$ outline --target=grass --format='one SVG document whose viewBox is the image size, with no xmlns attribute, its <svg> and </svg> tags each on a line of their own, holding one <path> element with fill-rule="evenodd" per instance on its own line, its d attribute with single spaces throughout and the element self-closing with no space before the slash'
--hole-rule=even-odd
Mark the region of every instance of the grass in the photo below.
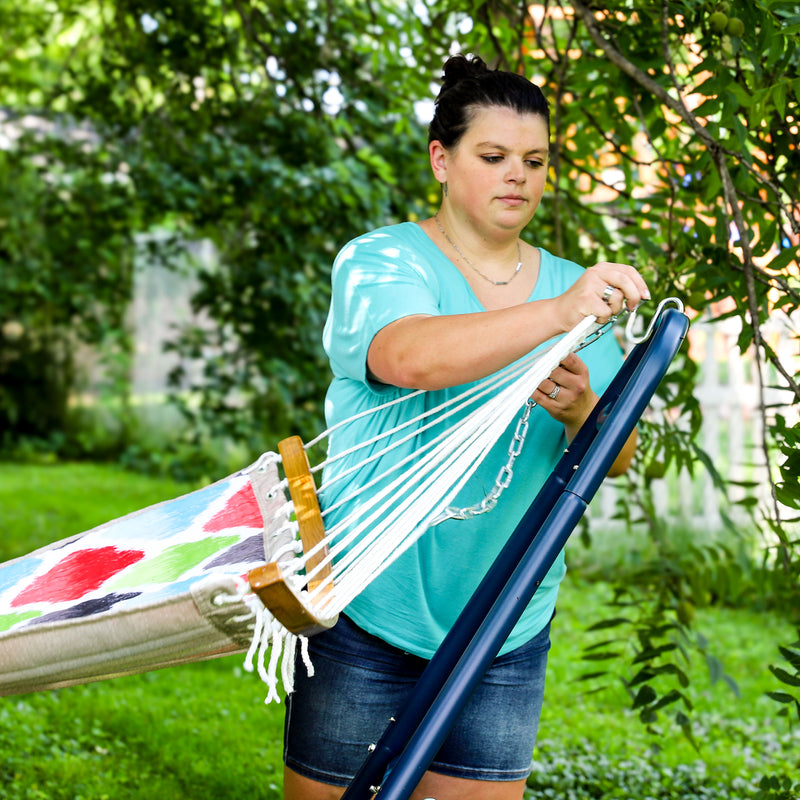
<svg viewBox="0 0 800 800">
<path fill-rule="evenodd" d="M 553 629 L 554 640 L 530 797 L 718 798 L 752 797 L 756 780 L 768 772 L 800 775 L 800 732 L 775 717 L 776 707 L 763 693 L 777 686 L 767 667 L 777 660 L 776 643 L 792 641 L 792 627 L 777 614 L 717 608 L 699 609 L 696 622 L 739 687 L 739 698 L 724 681 L 712 682 L 698 652 L 689 693 L 698 753 L 666 714 L 659 723 L 660 736 L 649 734 L 630 709 L 630 699 L 620 681 L 609 680 L 603 689 L 577 680 L 588 668 L 579 655 L 593 640 L 584 628 L 601 617 L 610 587 L 571 575 L 565 583 Z M 273 800 L 281 797 L 282 706 L 264 706 L 265 689 L 257 678 L 243 671 L 241 655 L 61 690 L 0 699 L 0 796 L 5 800 L 44 798 L 48 800 L 180 800 L 194 798 Z M 189 491 L 195 487 L 135 475 L 112 467 L 84 464 L 33 466 L 0 463 L 0 557 L 5 560 L 146 505 Z"/>
<path fill-rule="evenodd" d="M 724 608 L 698 609 L 693 628 L 711 642 L 711 653 L 720 660 L 731 683 L 710 673 L 699 650 L 692 652 L 692 683 L 685 691 L 692 704 L 692 733 L 697 750 L 674 720 L 674 713 L 664 712 L 656 726 L 659 735 L 650 734 L 631 709 L 631 698 L 620 680 L 607 679 L 600 690 L 597 682 L 582 683 L 579 676 L 596 668 L 579 658 L 583 650 L 601 635 L 586 633 L 586 627 L 603 616 L 600 609 L 611 593 L 607 583 L 586 583 L 574 578 L 565 581 L 552 631 L 553 651 L 548 670 L 546 694 L 535 760 L 537 768 L 531 783 L 542 789 L 560 771 L 557 796 L 538 791 L 534 797 L 570 797 L 564 786 L 581 778 L 595 789 L 611 778 L 603 794 L 579 793 L 573 797 L 645 797 L 631 785 L 631 772 L 648 773 L 651 780 L 666 780 L 678 773 L 691 774 L 695 786 L 715 787 L 709 797 L 750 797 L 759 778 L 772 772 L 794 776 L 800 774 L 800 730 L 776 718 L 777 706 L 764 693 L 780 687 L 769 671 L 769 664 L 778 661 L 777 642 L 792 642 L 796 635 L 788 621 L 776 614 Z M 687 793 L 657 794 L 651 786 L 648 796 L 685 798 L 705 795 Z"/>
</svg>

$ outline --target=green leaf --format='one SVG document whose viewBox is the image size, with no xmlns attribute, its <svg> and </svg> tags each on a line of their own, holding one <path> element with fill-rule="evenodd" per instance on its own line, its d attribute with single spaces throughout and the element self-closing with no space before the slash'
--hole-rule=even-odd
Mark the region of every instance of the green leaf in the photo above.
<svg viewBox="0 0 800 800">
<path fill-rule="evenodd" d="M 771 691 L 766 693 L 768 697 L 777 702 L 783 704 L 788 704 L 796 702 L 795 698 L 791 695 L 787 693 L 776 691 Z"/>
<path fill-rule="evenodd" d="M 657 694 L 651 686 L 646 684 L 640 688 L 635 697 L 633 702 L 632 709 L 637 709 L 650 704 L 656 700 Z"/>
<path fill-rule="evenodd" d="M 800 675 L 793 675 L 780 667 L 770 666 L 769 669 L 781 682 L 791 686 L 800 687 Z"/>
<path fill-rule="evenodd" d="M 784 646 L 779 646 L 778 649 L 781 654 L 790 664 L 796 671 L 800 671 L 800 652 L 797 651 Z"/>
<path fill-rule="evenodd" d="M 596 653 L 584 654 L 581 658 L 585 661 L 604 661 L 618 658 L 622 655 L 620 651 L 608 651 L 603 653 Z"/>
<path fill-rule="evenodd" d="M 580 675 L 577 680 L 580 681 L 587 681 L 594 680 L 609 674 L 607 671 L 595 671 L 597 672 L 585 673 Z"/>
<path fill-rule="evenodd" d="M 621 625 L 630 625 L 632 621 L 627 618 L 623 617 L 614 618 L 603 620 L 593 624 L 587 628 L 587 631 L 595 631 L 617 627 Z"/>
<path fill-rule="evenodd" d="M 781 252 L 771 260 L 767 267 L 770 271 L 778 272 L 782 270 L 790 264 L 797 261 L 800 251 L 800 247 L 796 246 L 794 247 L 787 247 L 781 250 Z"/>
</svg>

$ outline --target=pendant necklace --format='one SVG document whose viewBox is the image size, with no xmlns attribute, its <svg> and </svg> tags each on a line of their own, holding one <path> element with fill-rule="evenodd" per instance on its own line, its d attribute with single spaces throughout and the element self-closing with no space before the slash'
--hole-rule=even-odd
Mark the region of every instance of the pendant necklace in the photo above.
<svg viewBox="0 0 800 800">
<path fill-rule="evenodd" d="M 449 236 L 439 221 L 438 213 L 433 217 L 440 231 L 448 242 L 468 266 L 473 269 L 476 273 L 490 283 L 496 286 L 504 286 L 510 283 L 520 271 L 522 267 L 521 249 L 519 239 L 517 240 L 518 262 L 514 272 L 508 280 L 496 281 L 485 274 L 475 265 L 469 260 Z"/>
</svg>

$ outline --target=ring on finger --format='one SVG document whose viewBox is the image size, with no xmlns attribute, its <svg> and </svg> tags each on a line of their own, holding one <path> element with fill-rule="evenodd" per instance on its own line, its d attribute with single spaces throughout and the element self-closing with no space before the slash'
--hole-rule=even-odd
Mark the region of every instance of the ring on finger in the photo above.
<svg viewBox="0 0 800 800">
<path fill-rule="evenodd" d="M 561 386 L 557 384 L 555 384 L 553 390 L 547 395 L 550 399 L 555 400 L 556 400 L 559 394 Z"/>
<path fill-rule="evenodd" d="M 608 285 L 604 290 L 600 298 L 607 304 L 609 304 L 611 298 L 615 290 L 614 286 Z"/>
</svg>

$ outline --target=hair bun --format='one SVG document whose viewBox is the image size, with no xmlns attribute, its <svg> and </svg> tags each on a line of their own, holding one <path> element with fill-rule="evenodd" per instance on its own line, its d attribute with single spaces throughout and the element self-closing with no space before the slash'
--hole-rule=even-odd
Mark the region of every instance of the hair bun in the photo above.
<svg viewBox="0 0 800 800">
<path fill-rule="evenodd" d="M 495 107 L 506 107 L 520 114 L 538 114 L 549 124 L 549 110 L 547 101 L 540 89 L 522 74 L 502 70 L 492 69 L 478 56 L 465 56 L 460 54 L 449 57 L 443 67 L 442 84 L 434 105 L 434 114 L 428 129 L 429 142 L 438 141 L 446 148 L 454 147 L 468 129 L 473 119 L 476 109 Z"/>
<path fill-rule="evenodd" d="M 442 93 L 446 91 L 461 81 L 467 79 L 476 77 L 490 71 L 485 62 L 478 56 L 472 56 L 468 58 L 461 54 L 450 57 L 445 63 L 443 69 L 443 77 L 441 89 Z"/>
</svg>

